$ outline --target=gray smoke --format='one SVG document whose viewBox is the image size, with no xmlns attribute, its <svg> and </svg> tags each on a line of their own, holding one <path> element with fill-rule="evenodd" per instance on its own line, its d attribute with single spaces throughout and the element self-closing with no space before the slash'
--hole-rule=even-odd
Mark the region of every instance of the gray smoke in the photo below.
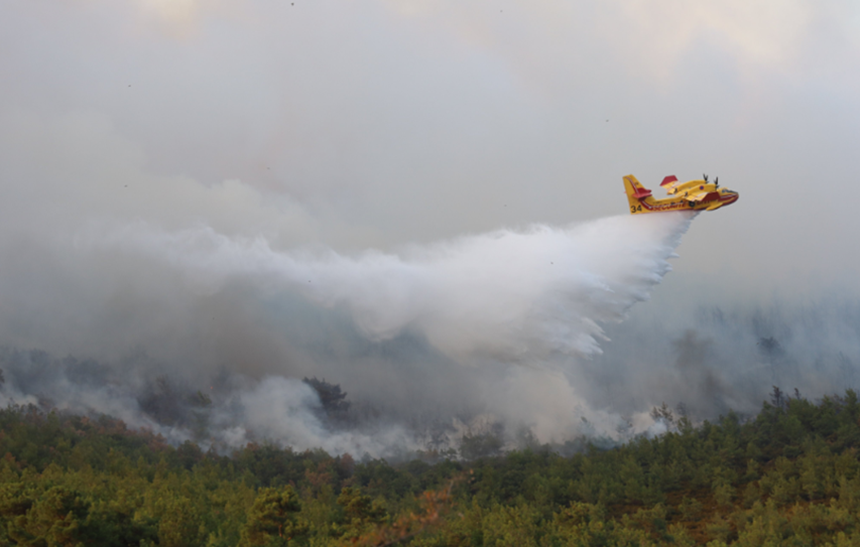
<svg viewBox="0 0 860 547">
<path fill-rule="evenodd" d="M 8 350 L 3 362 L 7 372 L 6 401 L 37 402 L 76 412 L 104 412 L 138 426 L 151 427 L 176 440 L 192 438 L 228 447 L 263 438 L 299 447 L 374 454 L 428 447 L 430 424 L 443 424 L 452 439 L 497 424 L 512 432 L 527 430 L 540 442 L 560 442 L 580 434 L 584 419 L 591 433 L 618 438 L 620 415 L 591 406 L 577 385 L 583 368 L 605 338 L 603 326 L 623 320 L 630 307 L 643 300 L 669 270 L 668 261 L 693 217 L 687 213 L 613 217 L 562 228 L 539 226 L 464 237 L 431 245 L 405 247 L 395 254 L 371 250 L 350 255 L 319 248 L 276 250 L 265 237 L 228 236 L 206 227 L 169 231 L 148 224 L 86 223 L 76 232 L 32 243 L 25 257 L 13 238 L 7 250 L 16 266 L 2 285 L 4 342 L 11 347 L 38 347 L 85 360 Z M 326 378 L 343 386 L 367 418 L 338 426 L 327 421 L 318 395 L 301 377 Z"/>
<path fill-rule="evenodd" d="M 736 302 L 707 304 L 708 296 L 702 295 L 673 319 L 665 303 L 640 316 L 634 313 L 630 321 L 609 327 L 608 332 L 613 341 L 604 345 L 605 352 L 594 360 L 590 380 L 596 400 L 613 400 L 617 411 L 631 413 L 666 402 L 671 408 L 680 408 L 700 419 L 711 418 L 731 410 L 750 415 L 756 414 L 775 386 L 793 396 L 796 390 L 802 396 L 813 400 L 860 387 L 858 368 L 860 361 L 860 305 L 853 299 L 822 298 L 812 304 L 789 304 L 783 298 L 767 304 L 758 303 L 742 304 Z M 621 376 L 626 382 L 616 382 Z"/>
</svg>

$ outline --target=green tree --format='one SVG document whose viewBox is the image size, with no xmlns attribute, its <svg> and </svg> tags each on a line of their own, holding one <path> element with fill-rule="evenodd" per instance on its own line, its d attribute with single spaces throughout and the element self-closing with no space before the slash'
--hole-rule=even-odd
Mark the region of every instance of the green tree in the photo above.
<svg viewBox="0 0 860 547">
<path fill-rule="evenodd" d="M 260 489 L 247 517 L 247 521 L 243 530 L 240 545 L 244 547 L 259 546 L 280 546 L 295 545 L 304 543 L 308 530 L 307 524 L 298 515 L 301 509 L 299 498 L 292 486 L 288 486 L 281 488 L 264 488 Z"/>
<path fill-rule="evenodd" d="M 78 493 L 56 485 L 48 490 L 34 502 L 26 513 L 13 518 L 7 525 L 8 540 L 14 545 L 25 547 L 60 546 L 76 547 L 84 545 L 80 529 L 81 523 L 86 517 L 88 506 L 80 497 Z"/>
<path fill-rule="evenodd" d="M 372 500 L 369 496 L 362 494 L 358 488 L 350 487 L 344 487 L 337 499 L 337 504 L 343 508 L 345 520 L 342 530 L 342 537 L 348 539 L 357 538 L 364 534 L 369 532 L 387 520 L 388 514 L 385 508 L 379 502 Z"/>
</svg>

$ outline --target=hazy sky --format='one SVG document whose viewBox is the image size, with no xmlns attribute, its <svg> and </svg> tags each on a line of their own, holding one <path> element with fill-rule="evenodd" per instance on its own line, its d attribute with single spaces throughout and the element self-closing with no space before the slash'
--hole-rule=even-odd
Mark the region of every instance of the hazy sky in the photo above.
<svg viewBox="0 0 860 547">
<path fill-rule="evenodd" d="M 284 244 L 316 242 L 342 249 L 390 246 L 537 222 L 559 224 L 626 212 L 620 177 L 631 172 L 651 186 L 670 173 L 687 180 L 707 173 L 741 194 L 737 205 L 699 218 L 685 239 L 675 269 L 690 282 L 700 272 L 726 274 L 717 290 L 742 285 L 751 294 L 779 289 L 807 291 L 813 283 L 853 287 L 860 270 L 854 237 L 860 230 L 855 193 L 856 156 L 860 140 L 860 6 L 851 1 L 537 1 L 354 1 L 6 0 L 0 20 L 0 184 L 5 195 L 0 208 L 7 218 L 135 218 L 175 227 L 206 221 L 229 233 L 274 232 Z"/>
<path fill-rule="evenodd" d="M 781 316 L 779 311 L 703 321 L 723 353 L 679 371 L 682 355 L 706 355 L 704 338 L 677 339 L 692 310 L 717 303 L 728 310 L 759 302 L 856 302 L 860 272 L 857 158 L 860 153 L 860 4 L 852 1 L 743 0 L 433 1 L 413 0 L 5 0 L 0 8 L 0 343 L 112 358 L 141 346 L 167 367 L 187 362 L 186 375 L 227 365 L 243 374 L 328 375 L 358 394 L 398 393 L 405 408 L 423 393 L 427 405 L 476 399 L 550 436 L 584 416 L 604 412 L 640 412 L 682 393 L 720 394 L 719 405 L 756 404 L 776 378 L 777 364 L 804 383 L 830 369 L 843 375 L 816 383 L 815 394 L 841 386 L 860 349 L 854 309 L 821 308 Z M 630 330 L 611 329 L 618 340 L 599 369 L 575 359 L 569 346 L 602 339 L 594 321 L 613 320 L 657 284 L 686 221 L 604 219 L 628 213 L 621 177 L 632 172 L 659 197 L 662 177 L 699 178 L 704 171 L 741 195 L 736 205 L 695 217 L 678 249 L 673 271 L 648 302 L 635 305 Z M 770 336 L 795 345 L 796 360 L 760 353 L 759 340 Z M 304 402 L 308 393 L 274 380 L 241 393 L 291 393 Z M 134 416 L 146 378 L 133 381 L 119 406 Z M 549 344 L 542 373 L 519 367 L 520 359 Z M 660 342 L 646 352 L 634 340 L 656 333 Z M 563 254 L 570 261 L 564 273 L 546 265 Z M 755 383 L 743 376 L 757 358 Z M 816 320 L 821 332 L 801 337 Z"/>
</svg>

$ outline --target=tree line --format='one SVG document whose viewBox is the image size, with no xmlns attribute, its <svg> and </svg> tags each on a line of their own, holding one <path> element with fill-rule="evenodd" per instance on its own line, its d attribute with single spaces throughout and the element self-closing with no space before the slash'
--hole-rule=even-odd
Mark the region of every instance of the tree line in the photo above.
<svg viewBox="0 0 860 547">
<path fill-rule="evenodd" d="M 856 450 L 860 441 L 860 400 L 852 390 L 814 402 L 776 390 L 757 416 L 745 420 L 733 413 L 697 426 L 661 407 L 654 412 L 672 428 L 657 438 L 641 438 L 608 450 L 584 443 L 582 452 L 565 457 L 546 445 L 473 460 L 448 458 L 390 462 L 383 460 L 356 461 L 349 455 L 332 456 L 320 450 L 299 452 L 269 444 L 250 444 L 228 455 L 203 450 L 192 441 L 173 447 L 151 432 L 131 430 L 120 421 L 106 416 L 91 418 L 44 411 L 32 406 L 11 406 L 0 411 L 0 545 L 49 546 L 337 546 L 342 545 L 517 546 L 784 545 L 860 545 L 860 464 Z"/>
</svg>

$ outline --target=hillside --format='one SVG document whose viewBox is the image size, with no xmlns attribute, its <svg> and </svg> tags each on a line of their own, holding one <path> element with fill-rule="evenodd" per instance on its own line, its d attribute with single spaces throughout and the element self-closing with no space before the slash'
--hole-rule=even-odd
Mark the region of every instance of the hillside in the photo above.
<svg viewBox="0 0 860 547">
<path fill-rule="evenodd" d="M 443 459 L 432 464 L 421 460 L 392 464 L 380 459 L 357 462 L 349 455 L 333 457 L 321 451 L 295 452 L 269 445 L 251 444 L 229 456 L 203 452 L 191 442 L 173 448 L 156 435 L 128 429 L 121 421 L 45 413 L 33 407 L 10 407 L 0 412 L 0 545 L 176 546 L 293 545 L 539 546 L 584 545 L 860 545 L 860 464 L 856 455 L 860 434 L 860 401 L 853 391 L 816 402 L 786 397 L 778 389 L 756 417 L 745 421 L 733 413 L 697 427 L 664 411 L 672 431 L 658 438 L 638 440 L 610 450 L 588 449 L 566 458 L 544 447 L 469 461 Z"/>
</svg>

